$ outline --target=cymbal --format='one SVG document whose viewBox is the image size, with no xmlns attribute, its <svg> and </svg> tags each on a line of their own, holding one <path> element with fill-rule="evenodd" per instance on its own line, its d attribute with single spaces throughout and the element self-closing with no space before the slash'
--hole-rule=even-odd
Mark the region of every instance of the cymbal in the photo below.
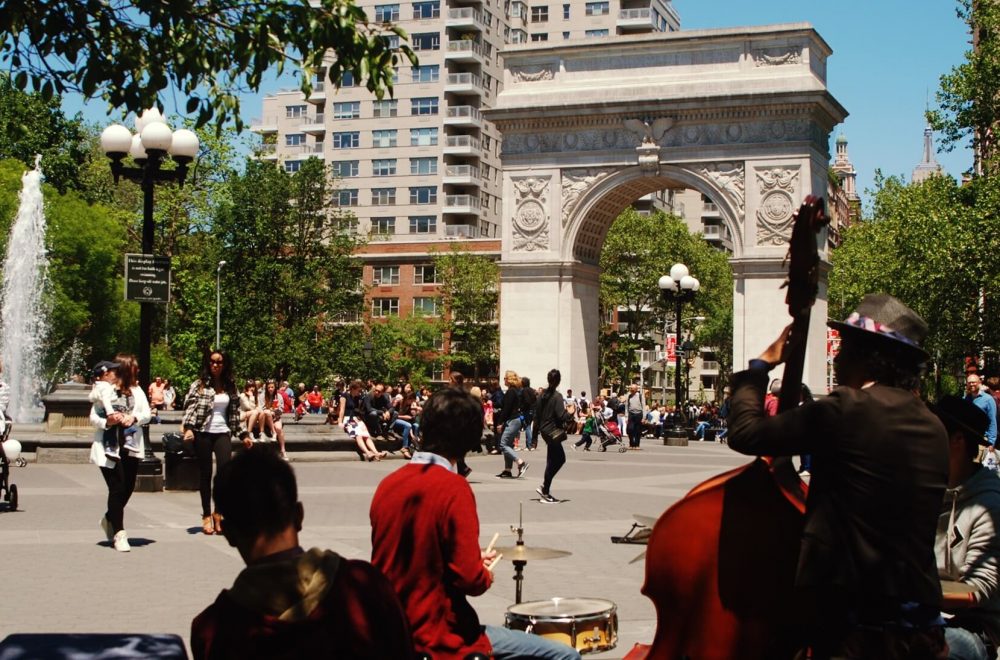
<svg viewBox="0 0 1000 660">
<path fill-rule="evenodd" d="M 530 547 L 522 545 L 516 545 L 507 547 L 496 547 L 495 550 L 503 555 L 503 559 L 513 561 L 545 560 L 565 557 L 571 555 L 572 552 L 542 547 Z"/>
<path fill-rule="evenodd" d="M 658 518 L 650 516 L 641 514 L 632 514 L 634 520 L 640 524 L 650 528 L 654 526 Z"/>
<path fill-rule="evenodd" d="M 946 580 L 941 580 L 942 593 L 950 595 L 962 595 L 974 593 L 975 588 L 968 584 L 956 581 Z"/>
</svg>

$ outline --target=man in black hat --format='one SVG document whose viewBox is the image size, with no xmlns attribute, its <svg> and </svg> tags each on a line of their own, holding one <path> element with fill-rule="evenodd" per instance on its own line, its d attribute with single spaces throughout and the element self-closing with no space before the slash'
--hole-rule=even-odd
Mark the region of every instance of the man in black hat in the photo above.
<svg viewBox="0 0 1000 660">
<path fill-rule="evenodd" d="M 841 350 L 833 364 L 839 385 L 829 396 L 768 418 L 763 405 L 769 370 L 783 360 L 788 328 L 746 371 L 733 375 L 729 446 L 742 453 L 761 456 L 812 455 L 812 472 L 796 578 L 794 610 L 803 618 L 795 624 L 815 657 L 932 658 L 945 647 L 940 622 L 941 589 L 934 560 L 934 532 L 948 477 L 948 446 L 944 426 L 915 394 L 926 353 L 919 347 L 928 329 L 920 317 L 896 299 L 886 295 L 869 295 L 845 322 L 828 324 L 841 332 Z"/>
<path fill-rule="evenodd" d="M 962 582 L 970 590 L 945 589 L 943 609 L 955 615 L 947 621 L 946 636 L 950 649 L 950 657 L 962 660 L 985 660 L 996 656 L 987 652 L 988 645 L 995 649 L 1000 642 L 1000 541 L 996 516 L 1000 514 L 1000 478 L 975 461 L 981 445 L 990 445 L 986 435 L 989 423 L 988 416 L 972 402 L 953 396 L 946 396 L 933 408 L 948 432 L 950 464 L 948 488 L 938 522 L 935 550 L 940 575 L 943 580 Z"/>
</svg>

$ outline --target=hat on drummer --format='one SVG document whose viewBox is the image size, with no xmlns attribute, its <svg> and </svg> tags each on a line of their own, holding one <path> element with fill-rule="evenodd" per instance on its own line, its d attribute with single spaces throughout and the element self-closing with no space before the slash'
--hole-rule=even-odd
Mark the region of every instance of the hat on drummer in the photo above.
<svg viewBox="0 0 1000 660">
<path fill-rule="evenodd" d="M 892 351 L 901 357 L 914 362 L 925 362 L 928 358 L 928 353 L 921 347 L 928 331 L 928 325 L 919 315 L 896 298 L 886 294 L 867 294 L 855 311 L 842 322 L 832 321 L 828 322 L 828 326 L 840 332 L 842 338 L 849 338 L 863 341 L 874 347 Z"/>
<path fill-rule="evenodd" d="M 985 446 L 990 444 L 985 434 L 989 425 L 989 419 L 986 413 L 971 402 L 956 396 L 948 395 L 941 398 L 939 402 L 931 406 L 932 411 L 939 417 L 949 431 L 956 430 L 961 430 L 969 440 Z"/>
</svg>

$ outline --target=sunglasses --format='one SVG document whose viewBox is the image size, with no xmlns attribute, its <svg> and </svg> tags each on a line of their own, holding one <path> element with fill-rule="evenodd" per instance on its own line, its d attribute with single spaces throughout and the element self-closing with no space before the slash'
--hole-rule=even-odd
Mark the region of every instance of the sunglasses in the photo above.
<svg viewBox="0 0 1000 660">
<path fill-rule="evenodd" d="M 211 359 L 210 364 L 224 365 L 224 360 L 221 360 Z"/>
</svg>

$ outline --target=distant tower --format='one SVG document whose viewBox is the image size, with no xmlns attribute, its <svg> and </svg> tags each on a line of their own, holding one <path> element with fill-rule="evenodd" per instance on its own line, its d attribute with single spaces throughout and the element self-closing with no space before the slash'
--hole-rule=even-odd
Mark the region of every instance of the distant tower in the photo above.
<svg viewBox="0 0 1000 660">
<path fill-rule="evenodd" d="M 943 174 L 943 168 L 936 160 L 933 139 L 933 133 L 932 128 L 928 125 L 924 131 L 923 161 L 913 169 L 911 177 L 912 183 L 921 183 L 934 175 Z"/>
<path fill-rule="evenodd" d="M 848 143 L 846 136 L 841 132 L 836 141 L 836 150 L 835 161 L 831 168 L 837 175 L 840 180 L 840 186 L 850 200 L 857 200 L 858 196 L 856 190 L 856 171 L 848 156 L 848 151 L 847 147 Z"/>
</svg>

